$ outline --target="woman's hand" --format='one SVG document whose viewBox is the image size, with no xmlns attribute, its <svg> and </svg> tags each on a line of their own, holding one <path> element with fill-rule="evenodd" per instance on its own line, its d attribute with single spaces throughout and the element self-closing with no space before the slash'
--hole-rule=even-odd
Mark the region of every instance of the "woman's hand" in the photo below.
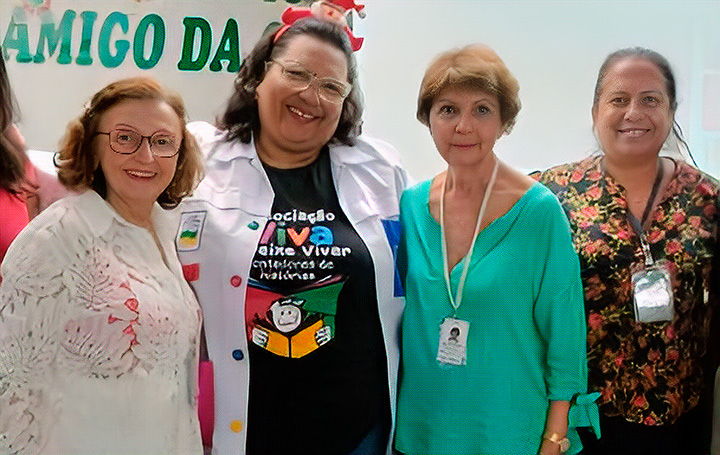
<svg viewBox="0 0 720 455">
<path fill-rule="evenodd" d="M 543 443 L 541 445 L 538 455 L 561 455 L 560 446 L 556 443 L 550 441 L 546 439 L 543 439 Z"/>
<path fill-rule="evenodd" d="M 568 414 L 570 406 L 570 401 L 551 401 L 548 409 L 545 428 L 541 445 L 538 454 L 543 455 L 558 455 L 562 454 L 560 441 L 566 437 L 568 426 Z"/>
</svg>

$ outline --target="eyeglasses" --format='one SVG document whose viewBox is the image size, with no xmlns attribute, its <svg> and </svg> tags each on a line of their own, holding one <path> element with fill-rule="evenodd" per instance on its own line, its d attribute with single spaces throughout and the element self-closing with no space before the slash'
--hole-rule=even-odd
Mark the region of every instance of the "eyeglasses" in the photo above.
<svg viewBox="0 0 720 455">
<path fill-rule="evenodd" d="M 174 135 L 162 133 L 157 133 L 150 136 L 144 136 L 132 130 L 114 129 L 107 132 L 96 132 L 95 135 L 108 135 L 110 148 L 117 153 L 127 155 L 135 153 L 141 146 L 143 139 L 148 139 L 149 146 L 152 154 L 157 157 L 174 157 L 179 151 L 179 143 Z"/>
<path fill-rule="evenodd" d="M 281 69 L 281 73 L 284 81 L 291 87 L 301 91 L 306 89 L 316 81 L 318 93 L 321 99 L 334 104 L 341 104 L 349 94 L 352 88 L 350 84 L 331 78 L 318 78 L 316 74 L 310 72 L 297 64 L 291 64 L 283 63 L 277 60 L 272 60 L 265 63 L 266 72 L 271 64 L 277 64 Z"/>
</svg>

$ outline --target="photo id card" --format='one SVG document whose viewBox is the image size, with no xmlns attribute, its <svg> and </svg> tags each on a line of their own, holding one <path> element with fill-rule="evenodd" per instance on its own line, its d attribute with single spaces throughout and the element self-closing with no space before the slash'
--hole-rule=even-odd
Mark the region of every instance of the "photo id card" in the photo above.
<svg viewBox="0 0 720 455">
<path fill-rule="evenodd" d="M 636 321 L 641 322 L 652 322 L 671 321 L 674 315 L 674 305 L 671 275 L 669 270 L 664 263 L 658 263 L 638 271 L 632 274 L 632 282 L 635 317 Z"/>
<path fill-rule="evenodd" d="M 455 365 L 459 366 L 466 365 L 467 349 L 467 340 L 470 322 L 450 317 L 445 318 L 440 326 L 438 351 L 436 359 L 438 363 L 446 365 Z"/>
</svg>

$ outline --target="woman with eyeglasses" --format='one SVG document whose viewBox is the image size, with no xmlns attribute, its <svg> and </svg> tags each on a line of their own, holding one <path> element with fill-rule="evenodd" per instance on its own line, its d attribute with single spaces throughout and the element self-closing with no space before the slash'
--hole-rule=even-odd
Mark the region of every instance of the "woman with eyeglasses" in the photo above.
<svg viewBox="0 0 720 455">
<path fill-rule="evenodd" d="M 57 202 L 34 219 L 14 240 L 2 265 L 0 295 L 0 454 L 200 454 L 202 450 L 196 402 L 196 381 L 201 319 L 199 306 L 183 275 L 174 246 L 176 223 L 166 210 L 177 205 L 194 187 L 201 173 L 199 149 L 195 140 L 186 130 L 183 100 L 151 79 L 139 78 L 113 82 L 95 95 L 81 116 L 70 124 L 57 157 L 60 182 L 78 193 Z"/>
<path fill-rule="evenodd" d="M 393 257 L 399 198 L 407 178 L 388 144 L 359 136 L 362 110 L 356 66 L 347 35 L 338 24 L 306 18 L 278 32 L 265 34 L 245 59 L 236 80 L 234 92 L 217 128 L 205 123 L 189 125 L 207 155 L 207 175 L 194 197 L 183 202 L 177 245 L 183 267 L 203 306 L 208 350 L 215 369 L 214 445 L 218 453 L 279 454 L 298 453 L 337 454 L 365 453 L 380 454 L 389 450 L 399 355 L 398 332 L 403 301 L 395 287 Z"/>
</svg>

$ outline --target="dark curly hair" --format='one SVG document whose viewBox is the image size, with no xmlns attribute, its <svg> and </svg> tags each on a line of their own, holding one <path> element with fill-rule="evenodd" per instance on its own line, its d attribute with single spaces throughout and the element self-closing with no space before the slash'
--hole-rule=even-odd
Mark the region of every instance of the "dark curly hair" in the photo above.
<svg viewBox="0 0 720 455">
<path fill-rule="evenodd" d="M 267 31 L 243 61 L 234 83 L 234 91 L 229 101 L 225 112 L 218 120 L 218 127 L 226 132 L 226 140 L 239 140 L 244 143 L 250 143 L 253 133 L 257 134 L 261 128 L 255 91 L 265 76 L 265 63 L 284 53 L 294 36 L 306 35 L 314 37 L 339 49 L 345 54 L 348 64 L 348 81 L 353 88 L 344 101 L 338 125 L 332 138 L 343 144 L 352 145 L 354 138 L 360 134 L 362 121 L 363 104 L 357 78 L 357 65 L 346 32 L 337 24 L 312 18 L 305 18 L 295 23 L 282 33 L 275 43 L 274 39 L 280 26 L 274 27 Z"/>
<path fill-rule="evenodd" d="M 68 125 L 66 133 L 61 142 L 60 149 L 55 158 L 59 180 L 71 190 L 80 191 L 91 189 L 97 192 L 103 198 L 107 198 L 107 183 L 99 163 L 98 155 L 95 150 L 94 142 L 100 121 L 104 113 L 114 106 L 128 99 L 145 99 L 160 100 L 168 104 L 179 117 L 183 134 L 175 174 L 169 186 L 162 192 L 157 201 L 164 209 L 172 208 L 178 205 L 183 198 L 191 193 L 202 176 L 202 157 L 196 139 L 186 130 L 186 113 L 184 104 L 180 96 L 164 87 L 155 80 L 147 77 L 136 77 L 113 82 L 95 94 L 83 114 Z"/>
</svg>

